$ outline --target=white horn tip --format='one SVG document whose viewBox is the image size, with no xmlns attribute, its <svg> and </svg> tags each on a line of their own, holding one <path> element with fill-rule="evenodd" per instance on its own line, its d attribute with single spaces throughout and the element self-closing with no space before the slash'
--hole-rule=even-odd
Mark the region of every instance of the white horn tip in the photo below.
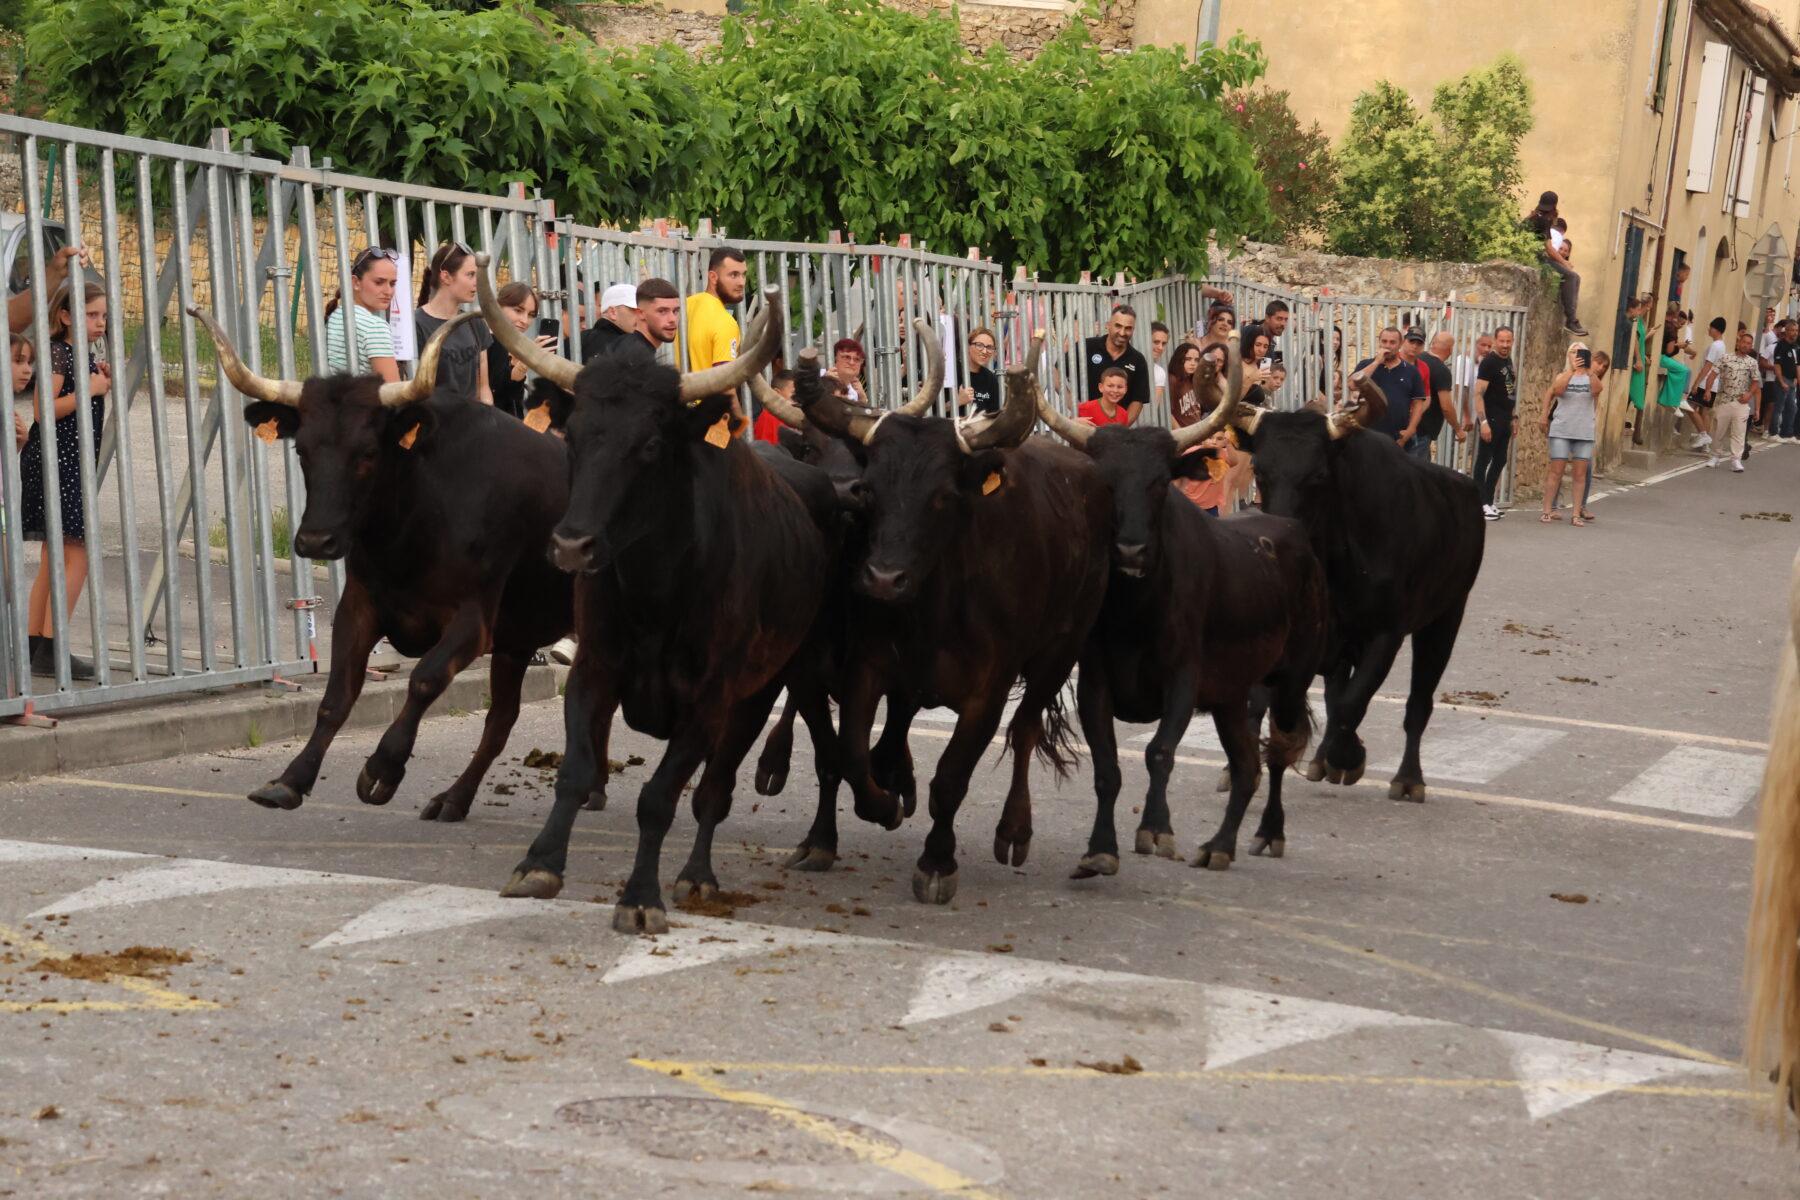
<svg viewBox="0 0 1800 1200">
<path fill-rule="evenodd" d="M 485 269 L 491 265 L 491 257 L 486 251 L 476 252 L 474 257 L 478 267 Z"/>
</svg>

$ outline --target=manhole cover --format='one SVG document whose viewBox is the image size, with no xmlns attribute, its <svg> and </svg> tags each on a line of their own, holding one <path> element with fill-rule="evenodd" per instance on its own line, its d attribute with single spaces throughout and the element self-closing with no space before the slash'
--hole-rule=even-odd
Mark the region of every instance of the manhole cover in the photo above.
<svg viewBox="0 0 1800 1200">
<path fill-rule="evenodd" d="M 761 1108 L 709 1098 L 670 1096 L 624 1096 L 573 1101 L 555 1109 L 555 1119 L 562 1128 L 623 1144 L 656 1158 L 690 1163 L 729 1162 L 792 1166 L 840 1166 L 898 1155 L 903 1143 L 881 1130 L 841 1117 L 809 1112 L 777 1113 Z M 861 1156 L 819 1134 L 829 1129 L 853 1136 L 865 1151 Z"/>
</svg>

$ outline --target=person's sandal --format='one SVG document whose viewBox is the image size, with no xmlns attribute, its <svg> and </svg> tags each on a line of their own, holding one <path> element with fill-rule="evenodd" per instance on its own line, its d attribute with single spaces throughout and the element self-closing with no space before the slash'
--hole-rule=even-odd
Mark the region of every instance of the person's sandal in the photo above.
<svg viewBox="0 0 1800 1200">
<path fill-rule="evenodd" d="M 1561 520 L 1562 518 L 1560 513 L 1550 512 L 1546 511 L 1541 514 L 1540 519 L 1540 523 L 1548 523 Z"/>
<path fill-rule="evenodd" d="M 1571 523 L 1573 527 L 1585 527 L 1586 522 L 1578 515 L 1573 518 Z"/>
<path fill-rule="evenodd" d="M 1584 522 L 1593 522 L 1597 520 L 1596 516 L 1588 512 L 1583 512 L 1579 514 L 1579 518 Z"/>
</svg>

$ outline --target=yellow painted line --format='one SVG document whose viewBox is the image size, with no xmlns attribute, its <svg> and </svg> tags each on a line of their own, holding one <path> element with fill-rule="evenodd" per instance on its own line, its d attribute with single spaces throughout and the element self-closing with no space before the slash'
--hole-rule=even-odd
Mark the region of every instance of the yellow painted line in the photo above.
<svg viewBox="0 0 1800 1200">
<path fill-rule="evenodd" d="M 0 1011 L 16 1012 L 39 1011 L 126 1011 L 134 1010 L 185 1011 L 219 1009 L 223 1006 L 211 1001 L 202 1000 L 162 987 L 149 979 L 113 974 L 106 977 L 104 982 L 142 996 L 138 1002 L 104 1001 L 36 1002 L 0 1002 Z M 49 959 L 66 960 L 73 958 L 74 954 L 12 927 L 0 925 L 0 937 L 12 943 L 15 948 L 27 950 Z"/>
<path fill-rule="evenodd" d="M 1626 733 L 1680 742 L 1697 742 L 1767 752 L 1768 743 L 1715 735 L 1539 714 L 1474 705 L 1464 705 L 1439 701 L 1436 708 L 1479 715 L 1512 718 L 1583 728 Z M 1391 704 L 1405 705 L 1405 698 L 1376 695 L 1373 700 Z M 1315 688 L 1314 695 L 1323 694 Z"/>
<path fill-rule="evenodd" d="M 690 1072 L 688 1064 L 631 1058 L 632 1065 L 680 1078 L 719 1099 L 754 1107 L 787 1122 L 820 1141 L 846 1151 L 861 1162 L 883 1169 L 936 1191 L 953 1193 L 969 1200 L 999 1200 L 997 1194 L 987 1190 L 972 1179 L 951 1168 L 903 1147 L 897 1150 L 884 1143 L 877 1142 L 807 1112 L 786 1101 L 764 1094 L 730 1088 L 713 1078 Z"/>
<path fill-rule="evenodd" d="M 1545 1017 L 1573 1024 L 1595 1032 L 1653 1047 L 1669 1054 L 1714 1065 L 1735 1067 L 1739 1064 L 1676 1041 L 1639 1033 L 1621 1027 L 1571 1014 L 1546 1005 L 1415 963 L 1355 946 L 1275 920 L 1189 898 L 1175 897 L 1175 903 L 1238 920 L 1314 945 L 1331 950 L 1362 962 L 1371 962 Z"/>
<path fill-rule="evenodd" d="M 899 1076 L 906 1077 L 1012 1078 L 1244 1083 L 1253 1082 L 1404 1088 L 1519 1090 L 1529 1087 L 1549 1087 L 1563 1090 L 1692 1098 L 1765 1099 L 1765 1093 L 1751 1090 L 1652 1084 L 1618 1086 L 1595 1080 L 1532 1080 L 1419 1076 L 1379 1076 L 1193 1069 L 1181 1070 L 1145 1070 L 1129 1075 L 1117 1075 L 1084 1067 L 987 1066 L 923 1066 L 780 1062 L 681 1062 L 632 1059 L 633 1064 L 667 1073 L 682 1072 L 681 1078 L 704 1088 L 714 1081 L 708 1077 L 714 1071 L 775 1074 Z"/>
</svg>

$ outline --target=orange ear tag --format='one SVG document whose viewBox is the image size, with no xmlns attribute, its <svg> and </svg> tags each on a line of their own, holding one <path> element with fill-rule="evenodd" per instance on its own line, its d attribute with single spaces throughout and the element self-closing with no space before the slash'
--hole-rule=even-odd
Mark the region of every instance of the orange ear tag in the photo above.
<svg viewBox="0 0 1800 1200">
<path fill-rule="evenodd" d="M 1002 484 L 1002 476 L 997 472 L 991 472 L 984 481 L 981 490 L 983 495 L 989 495 L 998 490 Z"/>
<path fill-rule="evenodd" d="M 542 405 L 530 411 L 524 418 L 524 424 L 535 432 L 542 433 L 546 432 L 550 427 L 551 420 L 547 405 Z"/>
<path fill-rule="evenodd" d="M 268 444 L 273 444 L 279 439 L 277 419 L 272 418 L 254 427 L 254 433 L 259 439 Z"/>
<path fill-rule="evenodd" d="M 707 430 L 703 440 L 708 444 L 717 448 L 725 448 L 730 442 L 730 418 L 728 413 Z"/>
<path fill-rule="evenodd" d="M 398 444 L 401 449 L 411 450 L 417 438 L 419 426 L 415 425 L 399 440 Z"/>
</svg>

